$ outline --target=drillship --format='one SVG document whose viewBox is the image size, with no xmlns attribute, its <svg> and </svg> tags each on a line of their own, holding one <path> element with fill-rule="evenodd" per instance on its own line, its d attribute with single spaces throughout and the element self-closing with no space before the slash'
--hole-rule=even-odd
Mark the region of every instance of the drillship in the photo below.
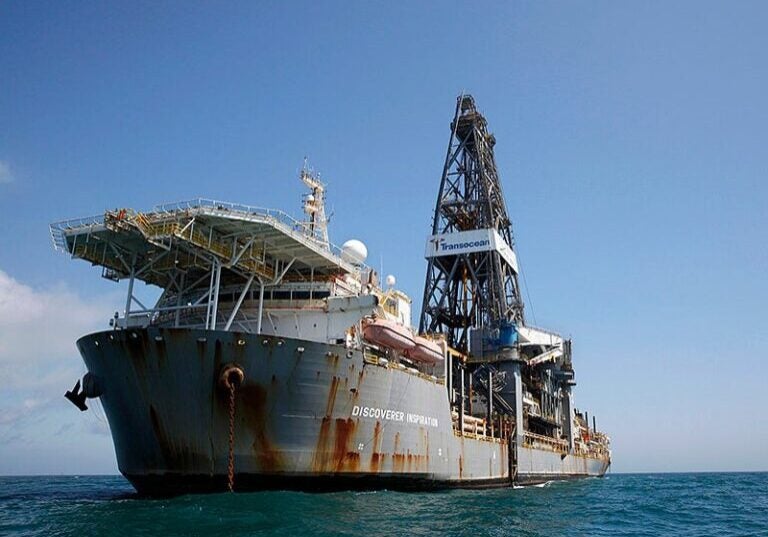
<svg viewBox="0 0 768 537">
<path fill-rule="evenodd" d="M 494 158 L 495 139 L 470 95 L 460 95 L 457 102 L 430 235 L 426 243 L 427 272 L 418 330 L 412 325 L 411 299 L 396 287 L 392 275 L 380 286 L 378 273 L 365 264 L 366 246 L 354 239 L 337 248 L 328 239 L 324 184 L 306 165 L 299 176 L 309 191 L 303 198 L 304 217 L 296 220 L 282 211 L 203 199 L 163 205 L 143 213 L 122 207 L 97 216 L 51 224 L 54 248 L 100 267 L 103 278 L 127 282 L 125 309 L 110 320 L 110 329 L 81 337 L 76 343 L 89 372 L 65 396 L 84 411 L 89 398 L 99 398 L 108 419 L 120 471 L 141 494 L 162 495 L 225 490 L 286 489 L 420 489 L 525 485 L 561 479 L 604 475 L 612 461 L 608 437 L 574 406 L 571 342 L 558 334 L 526 324 L 518 281 L 518 266 L 511 227 Z M 137 280 L 159 289 L 155 304 L 144 304 L 134 289 Z"/>
</svg>

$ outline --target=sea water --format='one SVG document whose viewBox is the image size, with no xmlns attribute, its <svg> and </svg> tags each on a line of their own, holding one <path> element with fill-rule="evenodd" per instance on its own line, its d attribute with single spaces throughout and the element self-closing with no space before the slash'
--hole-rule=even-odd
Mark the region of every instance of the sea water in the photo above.
<svg viewBox="0 0 768 537">
<path fill-rule="evenodd" d="M 455 490 L 425 493 L 403 493 L 387 491 L 322 493 L 268 492 L 181 496 L 170 499 L 146 499 L 138 497 L 125 479 L 115 476 L 0 477 L 0 535 L 78 536 L 121 535 L 203 536 L 226 535 L 325 536 L 342 535 L 358 537 L 413 535 L 458 536 L 768 536 L 768 473 L 693 473 L 685 474 L 610 474 L 606 477 L 567 482 L 555 482 L 544 486 L 485 490 Z"/>
</svg>

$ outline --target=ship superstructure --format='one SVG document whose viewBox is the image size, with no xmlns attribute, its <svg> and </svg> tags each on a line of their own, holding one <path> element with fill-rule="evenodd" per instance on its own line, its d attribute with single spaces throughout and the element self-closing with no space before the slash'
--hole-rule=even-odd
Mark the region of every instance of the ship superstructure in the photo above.
<svg viewBox="0 0 768 537">
<path fill-rule="evenodd" d="M 395 288 L 392 276 L 383 287 L 376 272 L 365 264 L 367 248 L 357 239 L 338 247 L 329 242 L 323 181 L 305 166 L 299 176 L 309 191 L 303 198 L 304 219 L 298 220 L 280 211 L 204 199 L 161 205 L 143 213 L 125 208 L 106 211 L 103 215 L 51 225 L 55 248 L 100 267 L 103 278 L 127 282 L 125 308 L 111 319 L 111 329 L 82 337 L 77 343 L 89 371 L 67 396 L 84 410 L 87 398 L 100 397 L 110 424 L 120 469 L 140 492 L 152 493 L 259 488 L 430 488 L 450 486 L 500 486 L 603 474 L 611 462 L 607 438 L 574 409 L 570 389 L 574 385 L 570 342 L 553 333 L 525 325 L 511 228 L 493 156 L 494 140 L 470 96 L 458 98 L 432 231 L 427 243 L 428 272 L 419 330 L 412 326 L 410 297 Z M 135 291 L 138 280 L 162 290 L 154 305 L 145 305 Z"/>
</svg>

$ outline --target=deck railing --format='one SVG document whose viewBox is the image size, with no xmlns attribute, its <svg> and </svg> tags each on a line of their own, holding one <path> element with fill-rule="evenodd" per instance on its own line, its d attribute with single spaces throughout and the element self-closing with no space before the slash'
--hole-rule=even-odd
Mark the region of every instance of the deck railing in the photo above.
<svg viewBox="0 0 768 537">
<path fill-rule="evenodd" d="M 86 228 L 104 225 L 104 214 L 66 220 L 50 224 L 49 228 L 54 249 L 69 253 L 66 240 L 66 232 L 73 229 L 80 228 Z"/>
<path fill-rule="evenodd" d="M 318 243 L 317 239 L 309 233 L 309 224 L 295 219 L 287 213 L 280 210 L 222 201 L 202 198 L 195 199 L 158 205 L 153 209 L 157 212 L 171 213 L 177 211 L 183 210 L 206 209 L 222 215 L 229 213 L 235 213 L 245 218 L 259 217 L 268 219 L 287 227 L 289 231 L 298 232 L 303 239 Z M 343 250 L 338 245 L 328 242 L 327 247 L 331 253 L 340 258 Z"/>
<path fill-rule="evenodd" d="M 525 446 L 536 448 L 546 447 L 546 448 L 556 452 L 565 453 L 568 451 L 568 443 L 563 440 L 558 440 L 551 437 L 537 434 L 529 432 L 525 432 L 523 442 Z"/>
</svg>

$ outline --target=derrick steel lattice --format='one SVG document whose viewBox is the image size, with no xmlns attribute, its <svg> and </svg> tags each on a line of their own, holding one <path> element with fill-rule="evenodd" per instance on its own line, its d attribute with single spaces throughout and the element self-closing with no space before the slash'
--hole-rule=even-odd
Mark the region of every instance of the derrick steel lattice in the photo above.
<svg viewBox="0 0 768 537">
<path fill-rule="evenodd" d="M 495 249 L 429 257 L 419 330 L 423 333 L 443 333 L 452 347 L 468 352 L 469 328 L 490 327 L 501 321 L 523 324 L 523 305 L 519 289 L 516 263 L 511 263 Z M 432 231 L 432 241 L 440 241 L 434 237 L 475 230 L 495 230 L 514 255 L 513 236 L 494 156 L 495 137 L 487 129 L 487 121 L 477 109 L 473 97 L 461 94 L 458 98 L 435 210 Z"/>
</svg>

